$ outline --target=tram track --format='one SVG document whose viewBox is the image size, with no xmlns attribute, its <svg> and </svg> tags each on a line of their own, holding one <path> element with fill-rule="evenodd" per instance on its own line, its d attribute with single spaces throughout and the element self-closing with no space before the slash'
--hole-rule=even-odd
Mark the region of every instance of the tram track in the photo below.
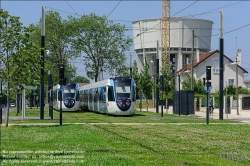
<svg viewBox="0 0 250 166">
<path fill-rule="evenodd" d="M 132 139 L 119 134 L 115 132 L 114 132 L 102 127 L 101 125 L 94 125 L 89 124 L 89 125 L 94 126 L 94 127 L 102 130 L 106 132 L 121 138 L 132 143 L 137 145 L 138 146 L 151 152 L 159 156 L 160 157 L 164 158 L 174 163 L 182 166 L 186 166 L 187 165 L 182 162 L 176 159 L 162 153 L 156 150 L 151 147 L 138 142 Z"/>
</svg>

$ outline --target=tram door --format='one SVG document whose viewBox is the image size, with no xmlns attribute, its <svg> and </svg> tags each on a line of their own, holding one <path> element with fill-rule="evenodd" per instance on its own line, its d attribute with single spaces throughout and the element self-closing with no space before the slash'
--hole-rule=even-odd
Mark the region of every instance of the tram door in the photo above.
<svg viewBox="0 0 250 166">
<path fill-rule="evenodd" d="M 99 106 L 99 92 L 97 87 L 94 91 L 95 92 L 94 97 L 94 110 L 98 112 L 100 111 L 99 108 L 98 104 Z"/>
</svg>

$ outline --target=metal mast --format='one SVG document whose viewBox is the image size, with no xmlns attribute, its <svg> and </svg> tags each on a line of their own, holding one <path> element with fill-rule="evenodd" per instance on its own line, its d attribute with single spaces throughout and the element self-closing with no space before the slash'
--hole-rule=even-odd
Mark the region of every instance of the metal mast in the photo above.
<svg viewBox="0 0 250 166">
<path fill-rule="evenodd" d="M 162 12 L 161 29 L 161 47 L 162 63 L 162 67 L 167 64 L 168 65 L 169 65 L 170 59 L 170 26 L 170 0 L 162 0 Z"/>
</svg>

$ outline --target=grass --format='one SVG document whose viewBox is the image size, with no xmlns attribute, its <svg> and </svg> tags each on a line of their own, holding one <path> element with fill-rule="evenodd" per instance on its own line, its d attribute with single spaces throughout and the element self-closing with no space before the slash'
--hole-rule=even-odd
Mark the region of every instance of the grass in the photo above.
<svg viewBox="0 0 250 166">
<path fill-rule="evenodd" d="M 96 124 L 49 126 L 13 126 L 1 128 L 1 147 L 2 153 L 1 157 L 3 165 L 85 165 L 92 166 L 107 165 L 111 166 L 116 165 L 123 166 L 132 165 L 130 166 L 149 165 L 166 165 L 170 166 L 175 165 L 223 165 L 227 166 L 234 165 L 250 165 L 250 138 L 249 125 L 243 124 L 217 124 L 213 125 L 197 124 L 189 124 L 175 125 L 167 123 L 162 125 L 139 124 L 129 125 L 100 124 Z"/>
<path fill-rule="evenodd" d="M 136 111 L 135 115 L 133 116 L 126 117 L 122 116 L 109 116 L 107 115 L 90 112 L 63 112 L 63 123 L 206 123 L 206 119 L 199 119 L 195 116 L 190 115 L 190 116 L 183 115 L 181 116 L 170 114 L 164 114 L 164 117 L 161 117 L 161 114 L 157 114 L 153 112 L 141 111 Z M 59 112 L 55 111 L 53 111 L 53 121 L 49 116 L 49 112 L 48 108 L 45 107 L 44 111 L 44 115 L 45 119 L 44 120 L 40 120 L 40 109 L 38 108 L 26 109 L 25 118 L 22 122 L 22 115 L 20 112 L 17 117 L 16 115 L 16 111 L 14 110 L 10 112 L 10 118 L 9 123 L 58 123 L 59 121 Z M 232 122 L 236 123 L 235 121 L 227 120 L 212 120 L 212 119 L 208 122 L 213 123 L 232 123 Z"/>
</svg>

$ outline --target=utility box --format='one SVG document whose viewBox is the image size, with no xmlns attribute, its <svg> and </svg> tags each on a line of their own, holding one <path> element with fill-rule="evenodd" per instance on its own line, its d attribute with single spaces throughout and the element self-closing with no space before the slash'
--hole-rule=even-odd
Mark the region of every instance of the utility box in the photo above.
<svg viewBox="0 0 250 166">
<path fill-rule="evenodd" d="M 173 113 L 178 115 L 180 110 L 180 114 L 185 115 L 194 114 L 194 91 L 175 91 L 173 94 Z M 179 97 L 180 94 L 180 99 Z"/>
</svg>

